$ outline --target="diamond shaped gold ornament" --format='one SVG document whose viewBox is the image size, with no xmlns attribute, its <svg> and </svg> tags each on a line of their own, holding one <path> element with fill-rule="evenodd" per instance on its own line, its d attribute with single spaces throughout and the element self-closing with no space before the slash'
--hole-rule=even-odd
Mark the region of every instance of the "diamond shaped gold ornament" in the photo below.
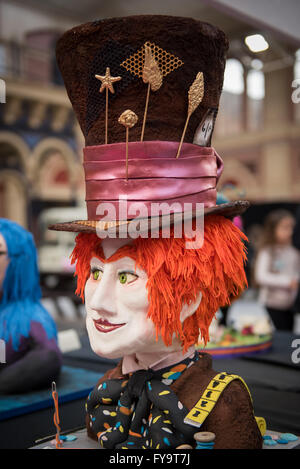
<svg viewBox="0 0 300 469">
<path fill-rule="evenodd" d="M 128 58 L 121 63 L 120 66 L 124 67 L 127 71 L 136 76 L 142 79 L 145 59 L 145 46 L 150 47 L 152 55 L 159 67 L 161 73 L 163 77 L 167 76 L 168 74 L 182 66 L 184 63 L 183 61 L 174 55 L 166 51 L 155 44 L 147 41 L 140 49 Z"/>
</svg>

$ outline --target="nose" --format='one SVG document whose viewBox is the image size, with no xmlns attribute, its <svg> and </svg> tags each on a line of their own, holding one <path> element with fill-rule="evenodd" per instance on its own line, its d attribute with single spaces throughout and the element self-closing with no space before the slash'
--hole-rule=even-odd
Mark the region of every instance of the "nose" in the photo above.
<svg viewBox="0 0 300 469">
<path fill-rule="evenodd" d="M 114 290 L 113 278 L 110 272 L 109 266 L 105 265 L 103 270 L 103 274 L 101 279 L 98 283 L 90 302 L 90 307 L 96 311 L 100 314 L 104 316 L 111 316 L 116 314 L 116 303 L 115 299 Z"/>
</svg>

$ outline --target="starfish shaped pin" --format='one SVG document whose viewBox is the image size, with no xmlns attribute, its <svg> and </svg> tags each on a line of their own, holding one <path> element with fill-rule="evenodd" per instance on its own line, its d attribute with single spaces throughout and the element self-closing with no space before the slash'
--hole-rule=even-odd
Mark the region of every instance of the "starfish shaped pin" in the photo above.
<svg viewBox="0 0 300 469">
<path fill-rule="evenodd" d="M 110 74 L 110 69 L 108 66 L 106 69 L 106 73 L 104 76 L 96 75 L 94 76 L 99 80 L 100 80 L 102 84 L 101 83 L 100 93 L 101 93 L 106 89 L 107 89 L 112 93 L 114 93 L 113 83 L 114 83 L 121 80 L 123 78 L 121 77 L 112 77 Z"/>
</svg>

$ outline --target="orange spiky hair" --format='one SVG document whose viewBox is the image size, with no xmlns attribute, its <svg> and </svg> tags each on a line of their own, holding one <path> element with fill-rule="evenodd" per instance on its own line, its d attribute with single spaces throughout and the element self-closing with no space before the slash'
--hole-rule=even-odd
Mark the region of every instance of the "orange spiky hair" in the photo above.
<svg viewBox="0 0 300 469">
<path fill-rule="evenodd" d="M 245 247 L 242 240 L 247 240 L 246 236 L 229 220 L 221 216 L 212 215 L 205 217 L 204 230 L 204 243 L 200 249 L 185 249 L 186 238 L 163 238 L 137 238 L 132 245 L 123 246 L 112 256 L 108 260 L 104 258 L 100 240 L 96 234 L 90 234 L 80 233 L 76 239 L 76 245 L 71 256 L 72 263 L 76 262 L 77 288 L 76 292 L 84 301 L 84 290 L 86 282 L 90 274 L 90 259 L 94 256 L 98 257 L 104 262 L 110 262 L 124 256 L 128 256 L 134 259 L 137 265 L 147 273 L 148 277 L 147 285 L 149 302 L 148 316 L 156 326 L 156 333 L 161 335 L 166 345 L 171 345 L 174 332 L 180 338 L 184 352 L 190 346 L 198 342 L 199 330 L 206 345 L 209 338 L 208 329 L 213 318 L 219 307 L 230 303 L 232 297 L 236 296 L 247 286 L 247 282 L 244 270 L 244 263 L 246 259 Z M 187 318 L 182 325 L 180 318 L 180 314 L 183 304 L 195 301 L 199 290 L 203 295 L 199 306 L 193 315 Z"/>
</svg>

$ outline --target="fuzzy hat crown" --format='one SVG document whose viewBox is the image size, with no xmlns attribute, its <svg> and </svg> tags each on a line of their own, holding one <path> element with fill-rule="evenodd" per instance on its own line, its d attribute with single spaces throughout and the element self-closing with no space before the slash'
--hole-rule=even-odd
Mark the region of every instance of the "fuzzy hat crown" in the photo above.
<svg viewBox="0 0 300 469">
<path fill-rule="evenodd" d="M 114 84 L 114 92 L 109 95 L 109 143 L 124 142 L 124 129 L 118 122 L 119 115 L 127 109 L 133 110 L 139 118 L 139 122 L 130 132 L 130 141 L 139 141 L 147 87 L 142 79 L 142 72 L 145 56 L 145 43 L 149 46 L 162 75 L 162 85 L 159 90 L 151 94 L 144 140 L 179 141 L 187 114 L 187 93 L 198 72 L 203 72 L 205 91 L 203 100 L 191 117 L 184 142 L 192 143 L 197 128 L 210 108 L 216 113 L 222 88 L 226 53 L 228 48 L 228 42 L 223 32 L 211 25 L 190 18 L 144 15 L 100 20 L 78 26 L 66 32 L 57 43 L 57 61 L 63 77 L 68 94 L 86 140 L 86 146 L 100 145 L 104 143 L 105 109 L 105 93 L 98 93 L 101 84 L 94 75 L 105 75 L 106 68 L 110 67 L 111 76 L 123 78 Z"/>
</svg>

